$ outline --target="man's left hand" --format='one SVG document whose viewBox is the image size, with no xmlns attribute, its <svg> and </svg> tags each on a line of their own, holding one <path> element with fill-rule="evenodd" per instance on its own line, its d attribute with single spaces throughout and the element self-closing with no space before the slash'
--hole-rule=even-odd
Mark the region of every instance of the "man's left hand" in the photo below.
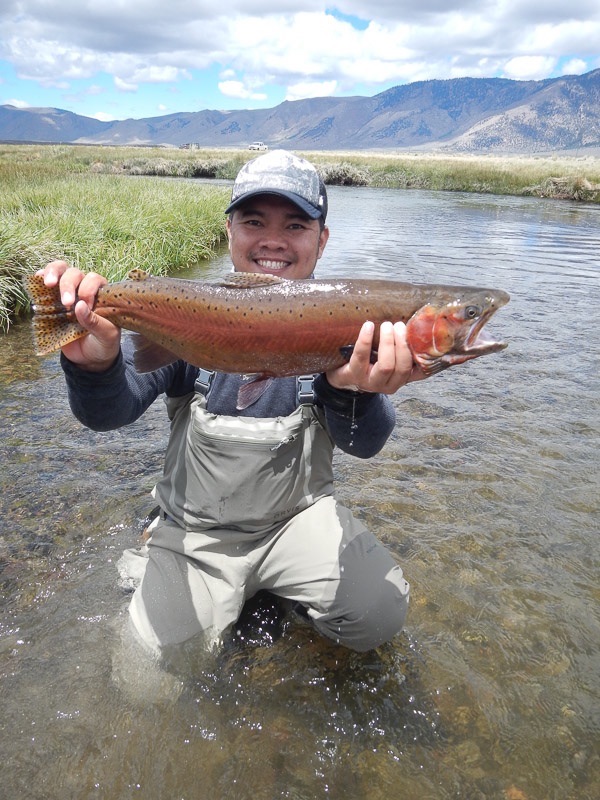
<svg viewBox="0 0 600 800">
<path fill-rule="evenodd" d="M 377 350 L 377 361 L 373 364 L 371 358 L 375 326 L 372 322 L 364 322 L 348 364 L 326 373 L 327 380 L 334 388 L 376 393 L 392 394 L 408 382 L 422 379 L 426 377 L 419 367 L 414 363 L 412 354 L 406 342 L 406 325 L 401 322 L 394 323 L 388 322 L 381 323 L 379 343 Z"/>
</svg>

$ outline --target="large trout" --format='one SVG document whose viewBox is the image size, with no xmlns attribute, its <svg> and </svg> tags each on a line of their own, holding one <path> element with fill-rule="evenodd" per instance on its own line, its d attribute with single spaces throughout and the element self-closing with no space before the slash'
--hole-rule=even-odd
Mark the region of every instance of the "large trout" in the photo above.
<svg viewBox="0 0 600 800">
<path fill-rule="evenodd" d="M 483 338 L 482 327 L 495 311 L 509 301 L 508 294 L 500 290 L 361 279 L 287 280 L 264 274 L 232 273 L 216 283 L 154 277 L 140 270 L 132 270 L 127 279 L 99 289 L 94 311 L 118 326 L 140 334 L 135 343 L 135 364 L 137 371 L 146 372 L 179 359 L 207 369 L 269 377 L 319 373 L 338 367 L 348 361 L 362 324 L 369 319 L 378 325 L 386 321 L 407 323 L 406 338 L 416 363 L 428 374 L 504 348 L 506 344 Z M 76 322 L 73 311 L 62 306 L 58 287 L 46 288 L 42 276 L 30 275 L 23 281 L 32 301 L 36 354 L 45 355 L 88 333 Z"/>
</svg>

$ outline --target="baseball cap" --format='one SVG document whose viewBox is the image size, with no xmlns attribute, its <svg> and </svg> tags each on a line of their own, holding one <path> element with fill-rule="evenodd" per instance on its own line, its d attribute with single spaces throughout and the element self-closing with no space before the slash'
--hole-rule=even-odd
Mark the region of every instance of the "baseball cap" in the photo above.
<svg viewBox="0 0 600 800">
<path fill-rule="evenodd" d="M 234 183 L 230 204 L 224 212 L 229 214 L 252 197 L 263 194 L 279 195 L 291 201 L 312 219 L 325 218 L 327 213 L 327 196 L 324 184 L 315 168 L 309 161 L 283 150 L 273 150 L 246 163 L 240 170 Z"/>
</svg>

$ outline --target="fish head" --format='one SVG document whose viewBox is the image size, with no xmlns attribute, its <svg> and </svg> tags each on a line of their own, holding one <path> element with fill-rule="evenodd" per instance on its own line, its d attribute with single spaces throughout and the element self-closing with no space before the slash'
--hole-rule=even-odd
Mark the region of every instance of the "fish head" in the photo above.
<svg viewBox="0 0 600 800">
<path fill-rule="evenodd" d="M 426 375 L 431 375 L 449 367 L 505 348 L 507 344 L 486 337 L 482 330 L 485 324 L 497 310 L 509 301 L 509 295 L 505 292 L 498 290 L 477 289 L 467 291 L 461 290 L 451 299 L 436 300 L 420 308 L 407 323 L 407 342 L 411 350 L 415 361 Z"/>
</svg>

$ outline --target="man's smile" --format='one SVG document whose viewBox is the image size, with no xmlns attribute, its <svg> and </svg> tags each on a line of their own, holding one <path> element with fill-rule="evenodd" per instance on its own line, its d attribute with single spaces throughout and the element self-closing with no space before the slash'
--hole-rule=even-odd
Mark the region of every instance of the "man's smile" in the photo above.
<svg viewBox="0 0 600 800">
<path fill-rule="evenodd" d="M 275 271 L 279 271 L 285 269 L 292 263 L 288 261 L 273 260 L 263 259 L 254 259 L 255 263 L 256 263 L 264 270 Z"/>
</svg>

